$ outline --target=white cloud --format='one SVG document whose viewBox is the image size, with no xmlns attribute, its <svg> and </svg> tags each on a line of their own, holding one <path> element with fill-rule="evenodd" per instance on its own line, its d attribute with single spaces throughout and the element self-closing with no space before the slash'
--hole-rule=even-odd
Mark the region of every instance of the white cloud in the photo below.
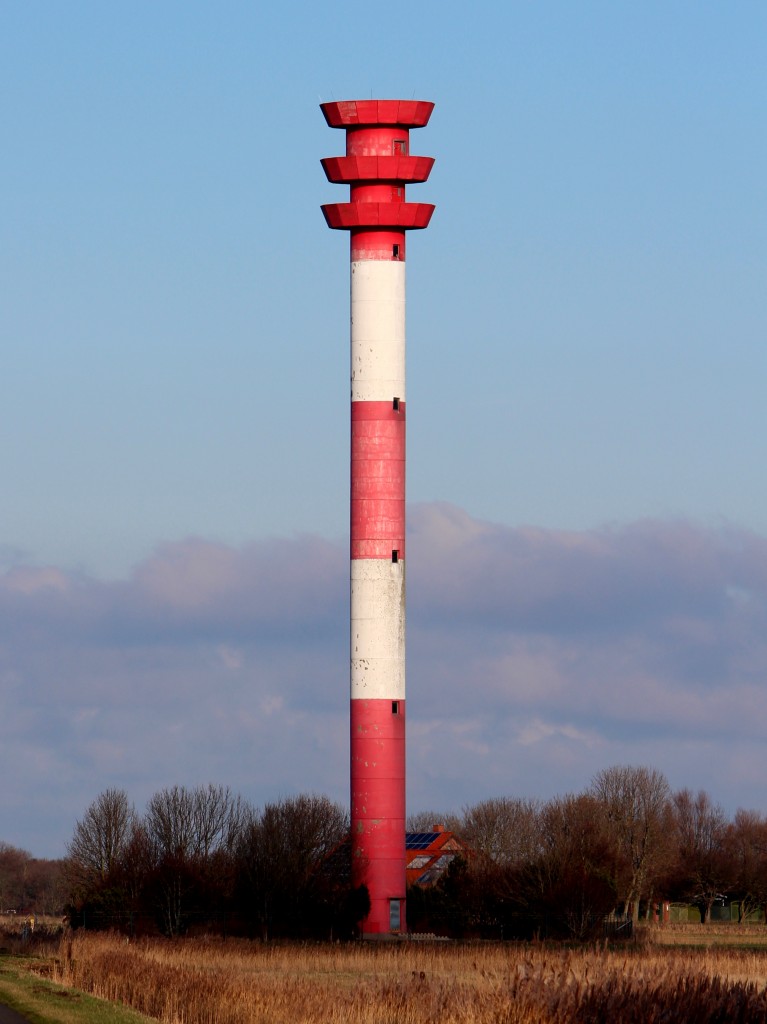
<svg viewBox="0 0 767 1024">
<path fill-rule="evenodd" d="M 520 728 L 517 734 L 517 740 L 524 747 L 549 741 L 555 737 L 562 737 L 588 747 L 598 745 L 599 737 L 595 734 L 577 728 L 570 724 L 556 724 L 535 718 Z"/>
</svg>

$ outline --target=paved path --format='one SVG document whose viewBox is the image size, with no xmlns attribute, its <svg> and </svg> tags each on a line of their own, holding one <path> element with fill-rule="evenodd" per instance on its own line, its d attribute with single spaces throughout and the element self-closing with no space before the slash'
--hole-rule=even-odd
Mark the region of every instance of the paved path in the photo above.
<svg viewBox="0 0 767 1024">
<path fill-rule="evenodd" d="M 16 1011 L 0 1003 L 0 1024 L 29 1024 L 28 1020 L 22 1016 Z"/>
</svg>

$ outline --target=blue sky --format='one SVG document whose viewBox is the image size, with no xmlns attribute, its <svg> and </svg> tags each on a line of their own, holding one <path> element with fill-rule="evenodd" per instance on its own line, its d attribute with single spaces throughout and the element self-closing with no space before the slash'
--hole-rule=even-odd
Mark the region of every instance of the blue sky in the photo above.
<svg viewBox="0 0 767 1024">
<path fill-rule="evenodd" d="M 410 193 L 438 208 L 429 230 L 411 236 L 408 251 L 408 490 L 414 534 L 410 544 L 410 808 L 443 807 L 508 792 L 545 796 L 586 785 L 594 771 L 616 762 L 652 763 L 676 785 L 705 786 L 728 807 L 767 807 L 762 791 L 767 759 L 758 731 L 741 733 L 764 697 L 767 501 L 763 464 L 765 355 L 767 10 L 762 3 L 607 3 L 415 4 L 394 13 L 360 5 L 30 2 L 0 11 L 0 102 L 5 156 L 0 165 L 0 385 L 1 563 L 0 748 L 13 791 L 0 798 L 0 838 L 46 855 L 60 853 L 74 820 L 102 787 L 122 784 L 139 803 L 162 785 L 227 782 L 256 802 L 314 786 L 344 800 L 348 345 L 347 238 L 326 229 L 318 206 L 343 194 L 324 180 L 318 159 L 342 152 L 343 134 L 327 129 L 317 103 L 335 98 L 416 96 L 437 103 L 430 126 L 413 135 L 413 150 L 438 159 L 430 181 Z M 440 550 L 457 566 L 465 549 L 480 559 L 443 578 Z M 457 779 L 432 767 L 448 749 Z M 466 715 L 466 679 L 477 705 Z"/>
</svg>

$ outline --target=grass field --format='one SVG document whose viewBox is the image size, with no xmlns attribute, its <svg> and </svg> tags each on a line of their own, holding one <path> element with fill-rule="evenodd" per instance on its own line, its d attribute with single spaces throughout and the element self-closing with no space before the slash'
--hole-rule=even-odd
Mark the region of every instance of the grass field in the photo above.
<svg viewBox="0 0 767 1024">
<path fill-rule="evenodd" d="M 111 1005 L 122 1004 L 168 1024 L 435 1024 L 561 1024 L 567 1022 L 637 1024 L 731 1021 L 746 1024 L 767 1021 L 767 943 L 744 948 L 712 944 L 695 946 L 699 934 L 715 940 L 714 929 L 689 926 L 648 931 L 643 941 L 612 949 L 602 945 L 576 949 L 543 945 L 423 943 L 332 945 L 266 944 L 208 938 L 128 941 L 122 936 L 78 933 L 53 940 L 34 957 L 4 957 L 0 967 L 0 996 L 10 973 L 27 975 L 27 985 L 57 984 L 71 996 L 57 998 L 72 1005 L 85 992 Z M 729 929 L 722 937 L 750 939 L 741 929 Z M 676 947 L 654 941 L 663 933 L 664 943 L 673 935 L 684 944 Z M 38 1018 L 73 1024 L 80 1016 Z M 118 1016 L 100 1018 L 118 1023 Z"/>
<path fill-rule="evenodd" d="M 660 945 L 706 947 L 725 947 L 745 949 L 767 949 L 767 927 L 761 925 L 745 924 L 741 925 L 730 923 L 701 925 L 684 923 L 672 923 L 653 930 L 649 933 L 653 943 Z"/>
</svg>

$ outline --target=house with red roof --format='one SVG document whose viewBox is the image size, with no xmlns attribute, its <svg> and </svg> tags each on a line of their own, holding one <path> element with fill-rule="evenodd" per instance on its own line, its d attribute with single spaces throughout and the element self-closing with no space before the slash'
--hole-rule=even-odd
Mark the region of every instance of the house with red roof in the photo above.
<svg viewBox="0 0 767 1024">
<path fill-rule="evenodd" d="M 453 832 L 448 830 L 442 825 L 434 825 L 431 832 L 406 833 L 406 876 L 408 885 L 415 884 L 424 887 L 428 887 L 436 883 L 457 856 L 467 860 L 470 856 L 469 847 Z"/>
</svg>

